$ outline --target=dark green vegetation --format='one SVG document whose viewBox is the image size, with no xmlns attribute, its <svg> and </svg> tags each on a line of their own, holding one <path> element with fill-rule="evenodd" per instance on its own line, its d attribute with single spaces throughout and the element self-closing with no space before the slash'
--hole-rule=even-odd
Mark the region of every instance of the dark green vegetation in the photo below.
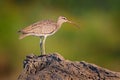
<svg viewBox="0 0 120 80">
<path fill-rule="evenodd" d="M 79 29 L 72 26 L 74 25 L 68 24 L 66 23 L 62 25 L 62 27 L 57 33 L 52 36 L 48 37 L 46 41 L 46 51 L 47 53 L 56 52 L 61 53 L 61 55 L 65 57 L 66 59 L 75 60 L 79 60 L 77 61 L 85 60 L 83 61 L 94 63 L 102 67 L 108 68 L 108 69 L 116 71 L 120 71 L 120 4 L 120 0 L 0 0 L 0 79 L 3 79 L 3 77 L 12 78 L 12 80 L 17 78 L 17 76 L 22 68 L 22 62 L 26 55 L 32 53 L 39 55 L 40 51 L 39 50 L 39 38 L 35 37 L 28 37 L 22 40 L 18 40 L 18 36 L 17 31 L 37 21 L 45 19 L 51 19 L 56 20 L 58 16 L 62 15 L 75 22 L 82 27 Z"/>
</svg>

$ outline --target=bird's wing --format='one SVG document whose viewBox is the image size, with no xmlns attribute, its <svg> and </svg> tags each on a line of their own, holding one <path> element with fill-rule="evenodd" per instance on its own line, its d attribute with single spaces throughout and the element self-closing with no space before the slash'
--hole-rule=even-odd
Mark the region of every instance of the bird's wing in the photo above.
<svg viewBox="0 0 120 80">
<path fill-rule="evenodd" d="M 41 23 L 42 22 L 37 22 L 29 26 L 24 28 L 25 29 L 20 30 L 19 32 L 26 34 L 28 33 L 32 33 L 34 30 L 35 29 L 40 25 L 37 25 Z"/>
<path fill-rule="evenodd" d="M 30 33 L 39 34 L 45 34 L 52 33 L 56 27 L 56 23 L 50 20 L 46 20 L 44 21 L 40 21 L 33 24 L 19 31 L 21 31 L 21 32 L 26 34 Z"/>
</svg>

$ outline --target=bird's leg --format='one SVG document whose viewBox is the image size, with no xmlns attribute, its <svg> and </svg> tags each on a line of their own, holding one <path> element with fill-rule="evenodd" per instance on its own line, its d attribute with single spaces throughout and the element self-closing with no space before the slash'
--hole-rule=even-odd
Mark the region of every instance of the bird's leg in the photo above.
<svg viewBox="0 0 120 80">
<path fill-rule="evenodd" d="M 45 43 L 46 37 L 44 36 L 40 36 L 40 53 L 41 55 L 45 54 Z"/>
</svg>

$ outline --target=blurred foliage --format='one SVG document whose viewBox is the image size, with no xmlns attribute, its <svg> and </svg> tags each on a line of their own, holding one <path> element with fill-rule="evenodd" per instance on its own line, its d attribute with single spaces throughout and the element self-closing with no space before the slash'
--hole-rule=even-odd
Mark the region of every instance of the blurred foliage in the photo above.
<svg viewBox="0 0 120 80">
<path fill-rule="evenodd" d="M 67 23 L 63 24 L 61 28 L 57 33 L 52 36 L 48 37 L 46 41 L 46 49 L 47 53 L 59 52 L 57 53 L 59 53 L 67 59 L 77 61 L 81 61 L 83 60 L 89 62 L 94 63 L 102 67 L 108 68 L 108 69 L 116 71 L 120 71 L 120 0 L 0 0 L 0 80 L 8 79 L 11 80 L 16 80 L 22 69 L 22 62 L 26 55 L 33 53 L 37 55 L 40 55 L 39 46 L 39 38 L 33 37 L 26 37 L 26 38 L 22 40 L 18 40 L 18 36 L 17 31 L 37 21 L 45 19 L 50 19 L 57 20 L 58 16 L 62 15 L 75 22 L 79 25 L 80 25 L 80 29 L 75 28 L 74 25 L 68 24 Z"/>
</svg>

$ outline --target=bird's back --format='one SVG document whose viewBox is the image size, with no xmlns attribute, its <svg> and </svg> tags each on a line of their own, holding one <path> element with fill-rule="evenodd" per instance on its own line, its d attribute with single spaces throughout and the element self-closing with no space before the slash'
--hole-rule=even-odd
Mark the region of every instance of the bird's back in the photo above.
<svg viewBox="0 0 120 80">
<path fill-rule="evenodd" d="M 54 21 L 50 20 L 42 20 L 44 21 L 40 21 L 33 24 L 19 31 L 20 33 L 21 31 L 22 35 L 29 35 L 42 36 L 48 35 L 54 33 L 54 32 L 57 27 L 57 25 Z"/>
</svg>

